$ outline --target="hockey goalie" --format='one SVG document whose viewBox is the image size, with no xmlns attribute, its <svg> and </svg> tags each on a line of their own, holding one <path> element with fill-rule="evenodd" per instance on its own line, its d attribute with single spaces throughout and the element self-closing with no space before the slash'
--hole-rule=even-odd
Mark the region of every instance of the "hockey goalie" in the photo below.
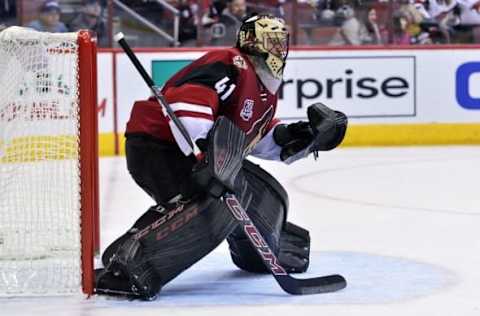
<svg viewBox="0 0 480 316">
<path fill-rule="evenodd" d="M 175 128 L 173 121 L 165 115 L 156 98 L 135 102 L 126 131 L 126 149 L 127 167 L 134 180 L 156 203 L 141 216 L 128 231 L 109 246 L 102 255 L 103 269 L 96 270 L 96 292 L 103 294 L 121 294 L 148 300 L 154 299 L 162 287 L 205 256 L 226 239 L 228 243 L 233 263 L 240 269 L 254 273 L 265 273 L 269 271 L 238 222 L 226 208 L 223 198 L 224 192 L 233 192 L 283 267 L 289 273 L 304 273 L 309 265 L 310 240 L 308 231 L 287 221 L 288 196 L 281 184 L 259 166 L 241 157 L 232 159 L 232 152 L 239 152 L 264 159 L 275 160 L 289 164 L 312 154 L 333 149 L 342 142 L 347 128 L 347 116 L 318 103 L 307 108 L 308 120 L 284 125 L 275 116 L 278 94 L 287 60 L 289 35 L 284 20 L 268 15 L 254 15 L 244 21 L 238 33 L 237 44 L 232 48 L 210 51 L 174 75 L 163 87 L 162 94 L 202 153 L 195 156 L 191 154 L 191 149 Z M 245 134 L 245 143 L 239 144 L 237 138 L 228 136 L 225 119 Z M 222 165 L 222 177 L 211 171 L 219 168 L 217 164 Z M 236 167 L 234 161 L 240 161 Z"/>
</svg>

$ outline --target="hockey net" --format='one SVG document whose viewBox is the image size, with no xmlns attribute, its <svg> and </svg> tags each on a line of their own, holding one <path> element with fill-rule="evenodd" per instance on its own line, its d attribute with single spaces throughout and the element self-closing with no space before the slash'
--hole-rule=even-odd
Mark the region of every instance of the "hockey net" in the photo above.
<svg viewBox="0 0 480 316">
<path fill-rule="evenodd" d="M 17 27 L 12 27 L 0 32 L 0 296 L 37 295 L 48 295 L 78 293 L 91 293 L 93 288 L 93 254 L 95 250 L 95 233 L 98 229 L 98 167 L 96 101 L 96 47 L 88 32 L 59 34 L 43 33 Z"/>
</svg>

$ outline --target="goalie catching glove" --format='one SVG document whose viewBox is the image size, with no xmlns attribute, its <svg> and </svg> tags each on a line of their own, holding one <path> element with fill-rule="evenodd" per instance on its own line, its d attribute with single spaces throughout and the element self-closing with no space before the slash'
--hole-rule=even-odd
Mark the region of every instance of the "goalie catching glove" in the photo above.
<svg viewBox="0 0 480 316">
<path fill-rule="evenodd" d="M 344 138 L 346 132 L 348 121 L 346 115 L 339 111 L 335 111 L 320 103 L 315 103 L 307 108 L 308 122 L 302 121 L 290 124 L 281 124 L 275 127 L 273 134 L 274 141 L 282 148 L 280 155 L 281 160 L 289 164 L 308 155 L 313 152 L 316 158 L 318 151 L 327 151 L 335 148 L 340 145 Z"/>
</svg>

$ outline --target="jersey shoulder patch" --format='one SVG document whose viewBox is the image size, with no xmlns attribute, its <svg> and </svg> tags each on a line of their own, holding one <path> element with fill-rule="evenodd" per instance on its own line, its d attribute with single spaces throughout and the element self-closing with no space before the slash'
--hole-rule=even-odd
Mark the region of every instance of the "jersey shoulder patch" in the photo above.
<svg viewBox="0 0 480 316">
<path fill-rule="evenodd" d="M 248 69 L 248 65 L 243 56 L 239 55 L 235 55 L 234 57 L 233 55 L 232 61 L 233 65 L 241 69 L 246 70 Z"/>
</svg>

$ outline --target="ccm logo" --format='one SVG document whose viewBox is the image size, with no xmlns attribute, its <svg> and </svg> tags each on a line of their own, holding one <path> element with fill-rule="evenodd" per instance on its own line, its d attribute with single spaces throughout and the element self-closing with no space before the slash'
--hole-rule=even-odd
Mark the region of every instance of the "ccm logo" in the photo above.
<svg viewBox="0 0 480 316">
<path fill-rule="evenodd" d="M 462 107 L 466 109 L 475 109 L 480 110 L 480 97 L 474 97 L 469 93 L 472 91 L 473 87 L 470 86 L 470 79 L 473 74 L 478 73 L 480 76 L 480 62 L 470 62 L 461 65 L 457 70 L 456 75 L 456 97 L 458 104 Z M 477 84 L 476 88 L 480 90 L 480 88 Z"/>
</svg>

